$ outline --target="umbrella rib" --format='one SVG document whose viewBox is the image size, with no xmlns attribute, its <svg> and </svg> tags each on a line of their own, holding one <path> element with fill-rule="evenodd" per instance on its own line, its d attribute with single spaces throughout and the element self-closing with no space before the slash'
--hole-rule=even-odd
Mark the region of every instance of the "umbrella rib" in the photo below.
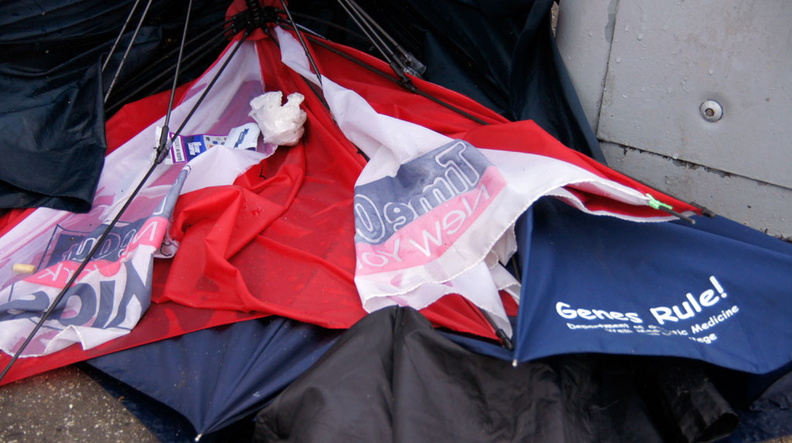
<svg viewBox="0 0 792 443">
<path fill-rule="evenodd" d="M 109 52 L 107 57 L 102 65 L 101 72 L 104 72 L 115 50 L 132 18 L 141 0 L 136 0 L 127 18 L 114 42 Z"/>
<path fill-rule="evenodd" d="M 287 15 L 288 19 L 292 26 L 299 40 L 315 74 L 317 78 L 320 85 L 322 84 L 322 78 L 321 74 L 313 57 L 306 44 L 301 31 L 300 30 L 293 18 L 285 0 L 280 0 L 282 6 Z"/>
<path fill-rule="evenodd" d="M 370 24 L 357 5 L 350 2 L 347 3 L 343 0 L 337 1 L 358 27 L 365 35 L 369 41 L 381 54 L 391 67 L 400 77 L 399 72 L 401 70 L 403 76 L 403 71 L 406 67 L 395 55 L 395 54 L 387 45 Z"/>
<path fill-rule="evenodd" d="M 104 102 L 106 103 L 119 76 L 126 62 L 127 58 L 136 39 L 143 23 L 151 6 L 152 0 L 148 0 L 132 36 L 119 65 L 115 73 L 104 97 Z M 110 54 L 105 63 L 105 65 L 110 58 Z"/>
<path fill-rule="evenodd" d="M 0 382 L 4 378 L 49 317 L 63 299 L 74 283 L 87 266 L 89 262 L 105 241 L 117 223 L 143 187 L 161 161 L 160 157 L 164 158 L 164 154 L 157 153 L 156 158 L 144 176 L 102 233 L 66 283 L 31 331 L 0 374 Z M 189 0 L 185 22 L 185 28 L 181 44 L 183 48 L 193 0 Z M 171 98 L 166 116 L 166 121 L 170 118 L 174 95 L 172 90 Z M 157 148 L 167 152 L 163 147 L 165 140 L 161 137 L 161 145 Z M 177 66 L 181 63 L 182 50 L 180 51 Z M 178 67 L 174 80 L 174 84 L 178 77 Z M 168 133 L 164 129 L 162 133 Z"/>
<path fill-rule="evenodd" d="M 167 111 L 162 129 L 160 134 L 160 138 L 156 153 L 155 165 L 161 163 L 164 159 L 168 149 L 168 142 L 167 138 L 169 131 L 169 124 L 179 77 L 180 70 L 185 42 L 189 24 L 189 20 L 192 6 L 192 0 L 189 0 L 179 51 L 177 59 L 176 66 Z"/>
<path fill-rule="evenodd" d="M 252 31 L 246 29 L 242 37 L 237 43 L 218 71 L 213 77 L 187 115 L 182 123 L 171 138 L 169 142 L 173 142 L 178 135 L 179 135 L 191 118 L 198 107 L 200 105 L 230 62 L 233 57 L 241 46 L 245 41 Z"/>
<path fill-rule="evenodd" d="M 510 339 L 503 329 L 498 326 L 489 314 L 484 310 L 480 308 L 479 309 L 483 316 L 493 329 L 505 348 L 509 350 L 513 350 L 513 345 Z M 290 24 L 297 34 L 305 52 L 315 72 L 319 78 L 321 85 L 321 77 L 312 56 L 305 43 L 299 30 L 297 25 L 293 20 L 285 4 L 284 0 L 281 0 L 289 18 Z M 487 124 L 463 111 L 455 109 L 452 105 L 447 104 L 436 98 L 428 94 L 418 91 L 411 83 L 412 89 L 400 81 L 396 82 L 400 84 L 409 90 L 447 107 L 469 118 L 482 124 Z M 319 39 L 309 37 L 315 43 L 361 65 L 390 79 L 396 81 L 393 77 L 390 76 L 372 66 L 367 65 L 327 46 L 319 42 Z M 405 74 L 396 70 L 392 61 L 390 65 L 395 72 L 406 78 Z"/>
<path fill-rule="evenodd" d="M 324 48 L 381 76 L 398 84 L 402 84 L 398 79 L 379 69 L 362 61 L 342 52 L 323 42 L 318 37 L 309 36 L 308 38 L 314 43 Z M 477 123 L 488 126 L 487 122 L 457 107 L 419 89 L 413 86 L 412 92 L 422 96 L 463 116 Z"/>
<path fill-rule="evenodd" d="M 362 34 L 356 32 L 341 25 L 335 23 L 329 20 L 325 20 L 314 16 L 302 13 L 297 12 L 293 12 L 293 15 L 296 17 L 321 24 L 333 29 L 343 32 L 358 39 L 362 40 L 366 40 L 366 36 Z M 318 33 L 309 29 L 304 26 L 298 25 L 302 29 L 307 32 L 313 32 L 314 34 L 319 35 Z"/>
<path fill-rule="evenodd" d="M 188 70 L 195 66 L 202 61 L 203 57 L 207 51 L 213 51 L 221 45 L 225 40 L 225 35 L 221 33 L 213 37 L 202 44 L 197 48 L 184 56 L 185 65 L 183 70 Z M 107 113 L 112 114 L 118 110 L 121 106 L 142 92 L 150 88 L 152 84 L 171 74 L 175 67 L 175 65 L 165 69 L 138 87 L 123 98 L 116 101 L 108 107 Z M 162 88 L 166 86 L 167 80 L 163 83 L 159 83 L 148 91 L 158 92 Z"/>
<path fill-rule="evenodd" d="M 198 41 L 202 40 L 208 35 L 217 32 L 228 24 L 234 21 L 234 16 L 221 24 L 209 27 L 186 42 L 185 46 L 189 46 Z M 204 43 L 187 55 L 186 54 L 185 59 L 193 57 L 195 54 L 202 53 L 209 45 L 206 41 Z M 156 69 L 156 65 L 149 65 L 135 74 L 135 77 L 146 76 L 150 70 Z M 161 57 L 165 59 L 169 58 L 177 54 L 178 48 L 174 48 Z M 169 68 L 160 72 L 155 78 L 158 78 L 170 72 L 174 68 Z M 208 41 L 213 44 L 217 37 L 213 37 Z M 123 90 L 124 86 L 123 85 L 119 87 Z"/>
<path fill-rule="evenodd" d="M 378 24 L 368 13 L 353 0 L 347 0 L 350 5 L 354 7 L 361 16 L 367 20 L 368 25 L 384 36 L 394 47 L 401 55 L 402 59 L 400 65 L 403 69 L 420 79 L 426 68 L 414 55 L 405 49 Z"/>
</svg>

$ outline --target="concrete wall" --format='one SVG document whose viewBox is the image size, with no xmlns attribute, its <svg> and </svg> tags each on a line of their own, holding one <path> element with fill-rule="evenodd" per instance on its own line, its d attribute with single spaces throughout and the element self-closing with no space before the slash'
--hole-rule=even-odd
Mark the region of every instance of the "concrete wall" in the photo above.
<svg viewBox="0 0 792 443">
<path fill-rule="evenodd" d="M 792 238 L 792 47 L 792 2 L 781 0 L 565 0 L 560 3 L 557 31 L 558 45 L 610 166 L 668 193 L 778 237 Z"/>
</svg>

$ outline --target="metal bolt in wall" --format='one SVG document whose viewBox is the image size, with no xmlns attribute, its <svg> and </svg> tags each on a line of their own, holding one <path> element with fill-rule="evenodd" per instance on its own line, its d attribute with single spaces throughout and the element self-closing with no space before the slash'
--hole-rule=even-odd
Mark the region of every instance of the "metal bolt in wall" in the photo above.
<svg viewBox="0 0 792 443">
<path fill-rule="evenodd" d="M 701 104 L 699 109 L 701 114 L 704 119 L 710 122 L 716 122 L 720 120 L 723 115 L 723 108 L 717 101 L 713 100 L 707 100 Z"/>
</svg>

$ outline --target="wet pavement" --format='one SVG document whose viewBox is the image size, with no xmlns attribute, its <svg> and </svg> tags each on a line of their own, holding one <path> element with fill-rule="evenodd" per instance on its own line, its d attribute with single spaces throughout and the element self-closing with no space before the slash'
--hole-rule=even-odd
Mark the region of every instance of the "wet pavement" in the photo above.
<svg viewBox="0 0 792 443">
<path fill-rule="evenodd" d="M 123 398 L 115 398 L 89 376 L 73 365 L 49 372 L 0 387 L 0 442 L 64 442 L 68 441 L 125 442 L 155 442 L 159 441 L 135 416 L 124 407 Z"/>
</svg>

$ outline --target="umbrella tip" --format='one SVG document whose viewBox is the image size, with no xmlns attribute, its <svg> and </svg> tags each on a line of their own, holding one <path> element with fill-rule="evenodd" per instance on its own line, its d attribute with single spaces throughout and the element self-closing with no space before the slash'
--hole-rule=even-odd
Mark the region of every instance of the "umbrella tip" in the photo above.
<svg viewBox="0 0 792 443">
<path fill-rule="evenodd" d="M 496 328 L 496 335 L 498 336 L 502 343 L 503 347 L 510 351 L 512 351 L 514 348 L 513 344 L 510 339 L 508 335 L 500 328 Z"/>
<path fill-rule="evenodd" d="M 516 359 L 515 358 L 512 362 L 512 366 L 516 368 L 518 365 L 518 360 Z"/>
<path fill-rule="evenodd" d="M 695 220 L 674 210 L 672 206 L 668 204 L 661 202 L 653 197 L 651 194 L 647 193 L 644 195 L 648 198 L 647 205 L 654 209 L 662 211 L 677 217 L 682 220 L 686 221 L 692 225 L 695 224 Z"/>
</svg>

